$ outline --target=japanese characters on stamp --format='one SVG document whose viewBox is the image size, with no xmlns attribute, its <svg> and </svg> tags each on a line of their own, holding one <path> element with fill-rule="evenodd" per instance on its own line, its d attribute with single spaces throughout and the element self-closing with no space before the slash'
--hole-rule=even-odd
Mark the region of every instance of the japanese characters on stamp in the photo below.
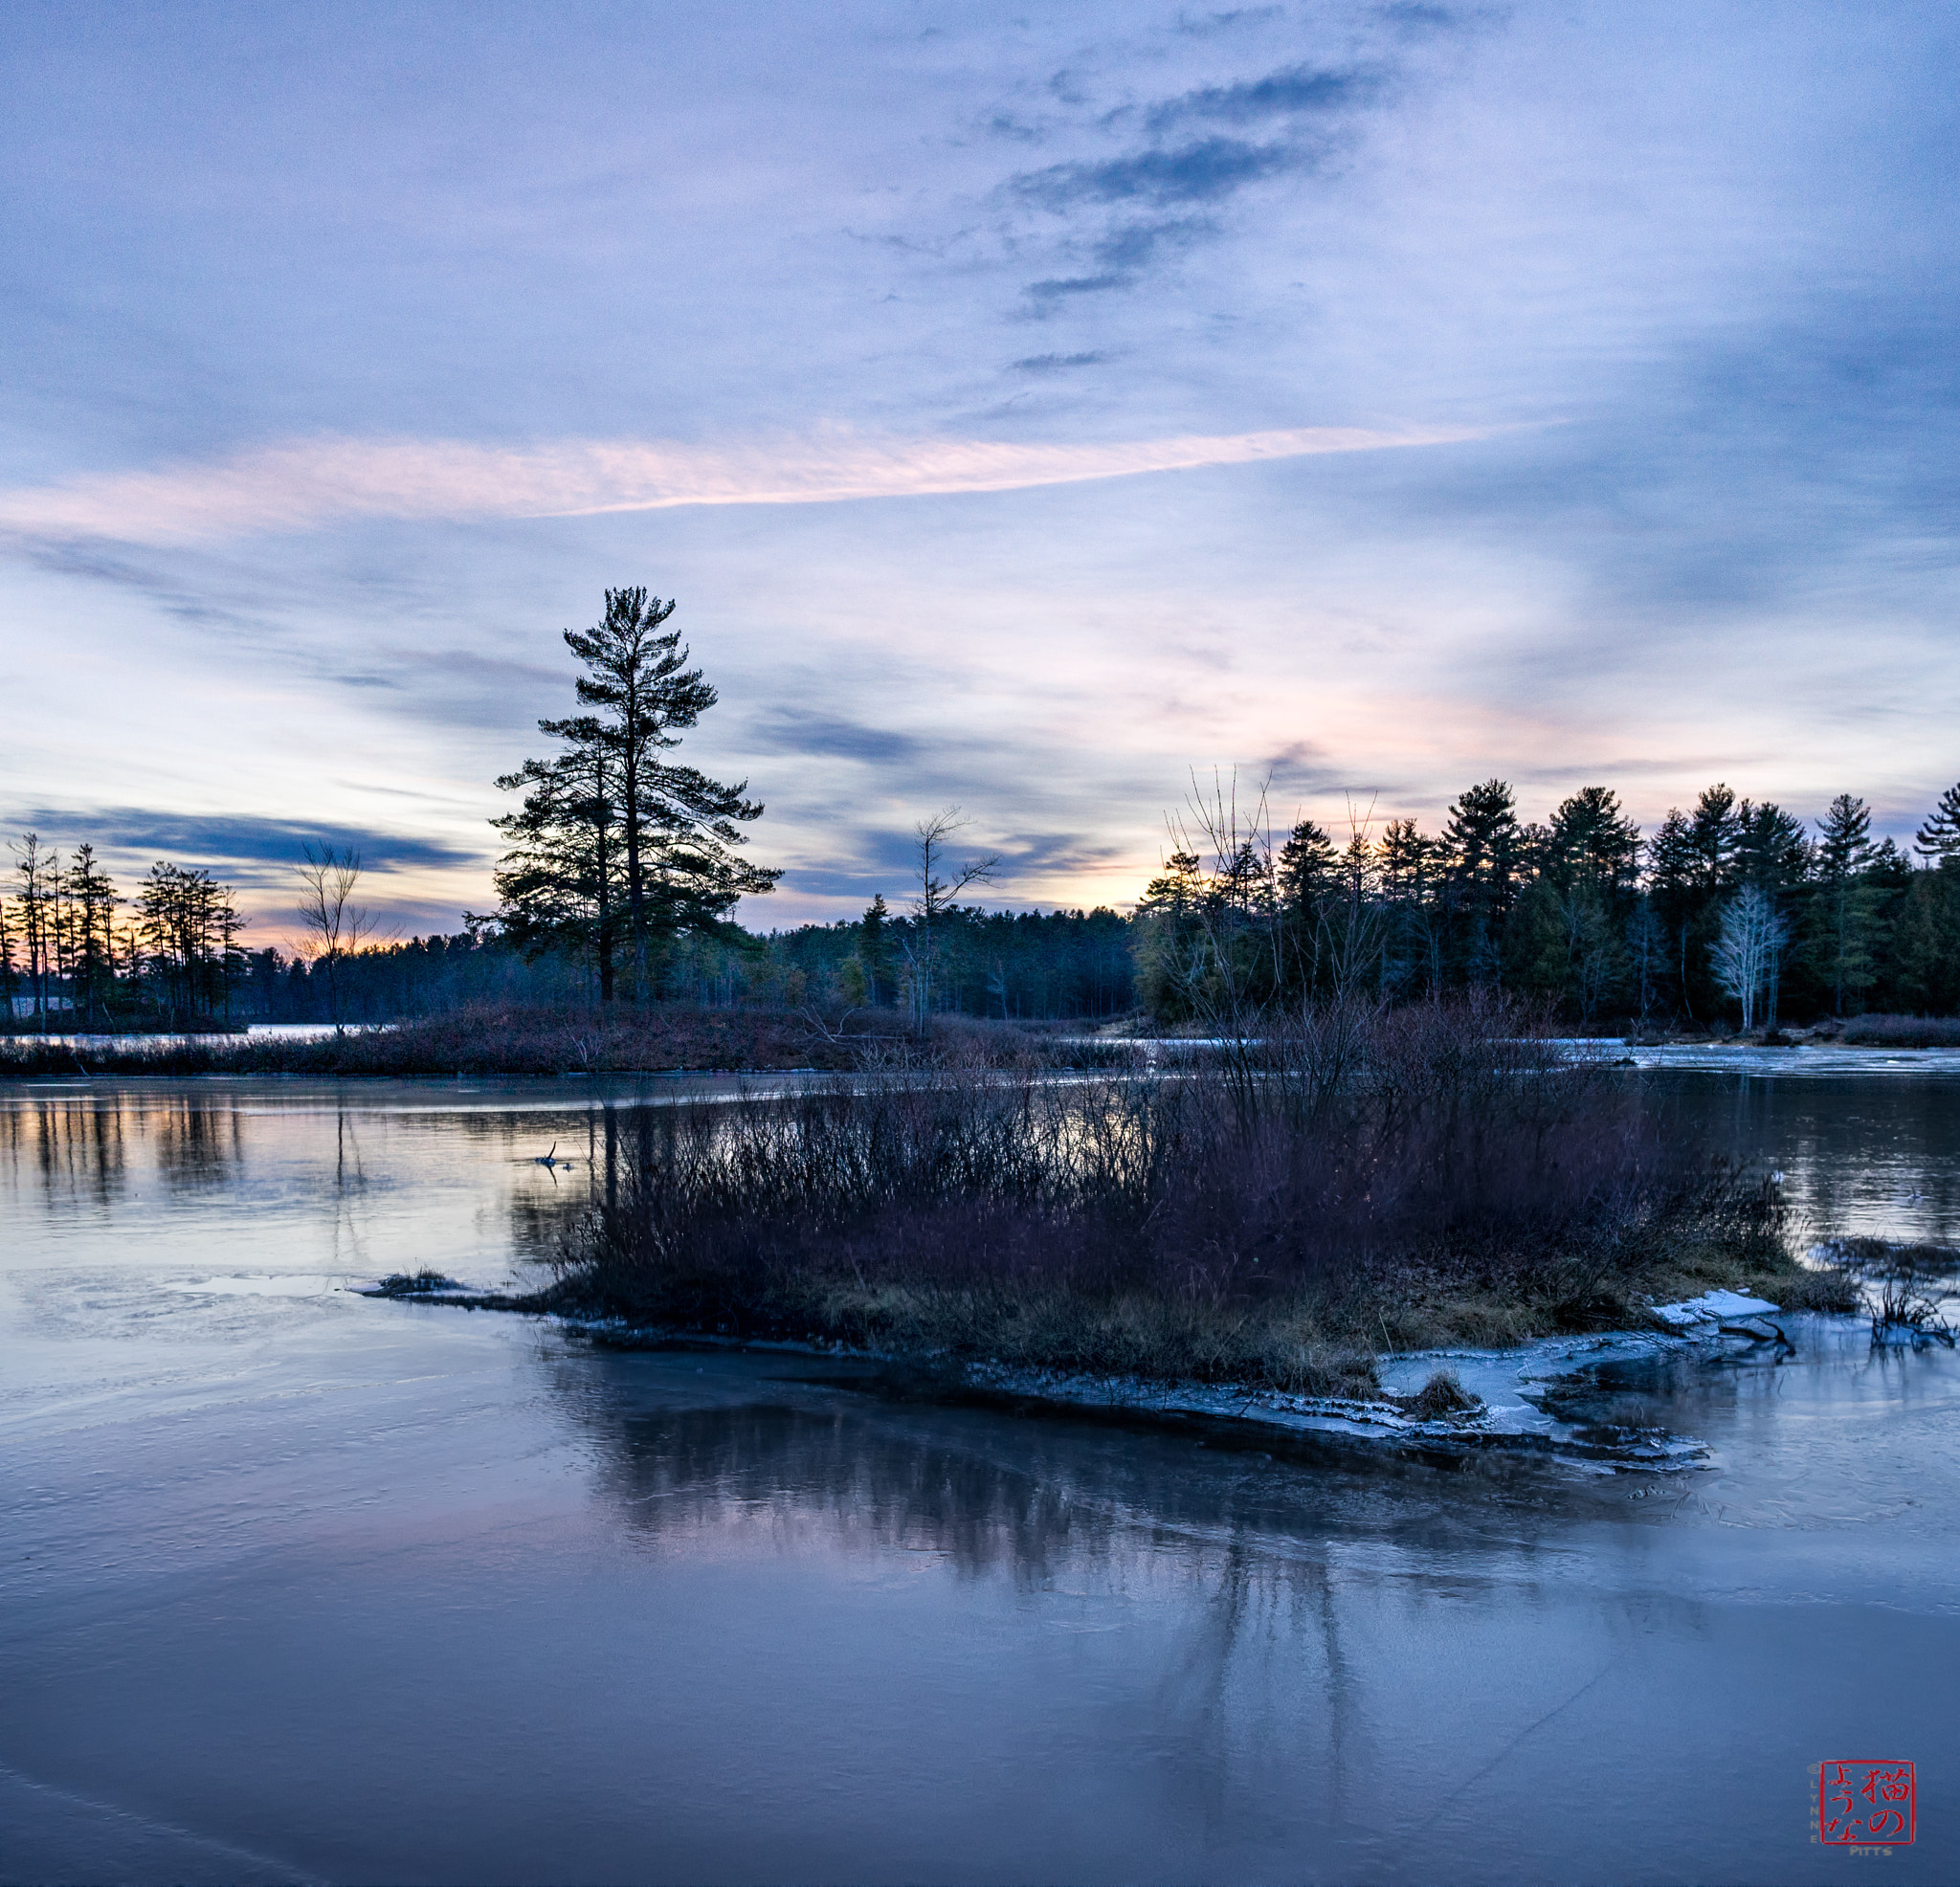
<svg viewBox="0 0 1960 1887">
<path fill-rule="evenodd" d="M 1916 1781 L 1913 1762 L 1896 1759 L 1848 1759 L 1824 1762 L 1817 1766 L 1818 1787 L 1815 1837 L 1822 1844 L 1857 1848 L 1884 1848 L 1911 1844 L 1916 1832 Z"/>
</svg>

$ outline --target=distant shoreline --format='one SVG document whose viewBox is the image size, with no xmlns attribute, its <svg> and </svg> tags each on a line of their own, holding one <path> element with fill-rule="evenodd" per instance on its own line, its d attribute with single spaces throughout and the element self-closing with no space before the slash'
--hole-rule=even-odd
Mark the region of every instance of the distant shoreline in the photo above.
<svg viewBox="0 0 1960 1887">
<path fill-rule="evenodd" d="M 835 1020 L 808 1011 L 665 1005 L 611 1011 L 480 1007 L 437 1016 L 287 1035 L 232 1031 L 130 1032 L 90 1037 L 74 1031 L 0 1032 L 0 1078 L 92 1076 L 306 1075 L 351 1078 L 827 1072 L 909 1060 L 959 1060 L 984 1065 L 1114 1066 L 1143 1050 L 1205 1039 L 1192 1031 L 1159 1031 L 1137 1023 L 1028 1022 L 937 1016 L 924 1039 L 910 1034 L 893 1011 L 859 1010 Z M 1695 1049 L 1712 1052 L 1816 1047 L 1879 1050 L 1960 1048 L 1960 1018 L 1867 1016 L 1748 1036 L 1627 1029 L 1565 1038 L 1603 1049 Z"/>
</svg>

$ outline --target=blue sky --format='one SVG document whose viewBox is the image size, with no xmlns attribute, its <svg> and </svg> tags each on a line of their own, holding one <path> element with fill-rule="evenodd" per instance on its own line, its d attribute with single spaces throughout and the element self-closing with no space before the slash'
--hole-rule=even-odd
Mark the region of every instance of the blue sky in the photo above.
<svg viewBox="0 0 1960 1887">
<path fill-rule="evenodd" d="M 418 930 L 488 906 L 495 788 L 570 699 L 560 628 L 590 623 L 609 584 L 667 594 L 722 699 L 683 752 L 768 803 L 752 850 L 787 877 L 750 923 L 845 914 L 902 889 L 906 831 L 958 801 L 1015 902 L 1126 900 L 1153 867 L 1193 768 L 1270 781 L 1277 815 L 1438 817 L 1464 785 L 1501 773 L 1535 816 L 1582 784 L 1612 784 L 1647 825 L 1716 777 L 1811 817 L 1850 789 L 1904 834 L 1960 771 L 1956 590 L 1956 39 L 1951 8 L 1678 5 L 985 9 L 951 7 L 89 7 L 9 10 L 0 404 L 0 821 L 65 844 L 93 835 L 127 869 L 167 855 L 232 876 L 275 937 L 301 841 L 359 839 L 382 900 Z"/>
</svg>

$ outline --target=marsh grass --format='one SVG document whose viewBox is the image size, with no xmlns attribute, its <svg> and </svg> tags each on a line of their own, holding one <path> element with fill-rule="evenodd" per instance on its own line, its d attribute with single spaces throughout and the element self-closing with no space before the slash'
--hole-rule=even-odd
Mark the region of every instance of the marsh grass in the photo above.
<svg viewBox="0 0 1960 1887">
<path fill-rule="evenodd" d="M 1482 1406 L 1479 1398 L 1463 1389 L 1454 1373 L 1438 1370 L 1430 1376 L 1418 1392 L 1403 1405 L 1407 1412 L 1422 1420 L 1437 1420 L 1473 1413 Z"/>
<path fill-rule="evenodd" d="M 1516 1012 L 1484 1004 L 1264 1017 L 1259 1032 L 1167 1069 L 1097 1072 L 1059 1080 L 1030 1066 L 886 1064 L 775 1100 L 643 1110 L 611 1198 L 592 1212 L 560 1264 L 552 1303 L 658 1326 L 743 1337 L 805 1337 L 950 1363 L 978 1360 L 1330 1393 L 1367 1386 L 1376 1350 L 1521 1341 L 1549 1331 L 1637 1324 L 1645 1297 L 1756 1285 L 1793 1267 L 1776 1189 L 1704 1165 L 1660 1141 L 1629 1085 L 1521 1032 Z"/>
<path fill-rule="evenodd" d="M 1913 1015 L 1865 1014 L 1846 1019 L 1837 1038 L 1847 1045 L 1913 1048 L 1960 1047 L 1960 1017 L 1933 1017 Z"/>
<path fill-rule="evenodd" d="M 1778 1282 L 1777 1297 L 1781 1309 L 1793 1312 L 1809 1311 L 1846 1314 L 1856 1312 L 1863 1306 L 1856 1273 L 1840 1265 L 1805 1265 Z"/>
<path fill-rule="evenodd" d="M 385 1276 L 372 1287 L 372 1295 L 393 1298 L 411 1298 L 440 1292 L 453 1292 L 461 1288 L 456 1280 L 439 1272 L 426 1268 L 413 1273 L 395 1273 Z"/>
</svg>

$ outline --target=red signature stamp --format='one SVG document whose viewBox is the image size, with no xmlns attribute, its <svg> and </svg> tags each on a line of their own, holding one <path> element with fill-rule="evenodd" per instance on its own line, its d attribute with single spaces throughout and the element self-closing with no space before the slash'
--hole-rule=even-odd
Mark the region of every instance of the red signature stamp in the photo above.
<svg viewBox="0 0 1960 1887">
<path fill-rule="evenodd" d="M 1913 1763 L 1900 1760 L 1858 1759 L 1825 1762 L 1819 1765 L 1817 1838 L 1822 1844 L 1857 1847 L 1907 1845 L 1914 1840 L 1916 1826 L 1916 1780 Z"/>
</svg>

